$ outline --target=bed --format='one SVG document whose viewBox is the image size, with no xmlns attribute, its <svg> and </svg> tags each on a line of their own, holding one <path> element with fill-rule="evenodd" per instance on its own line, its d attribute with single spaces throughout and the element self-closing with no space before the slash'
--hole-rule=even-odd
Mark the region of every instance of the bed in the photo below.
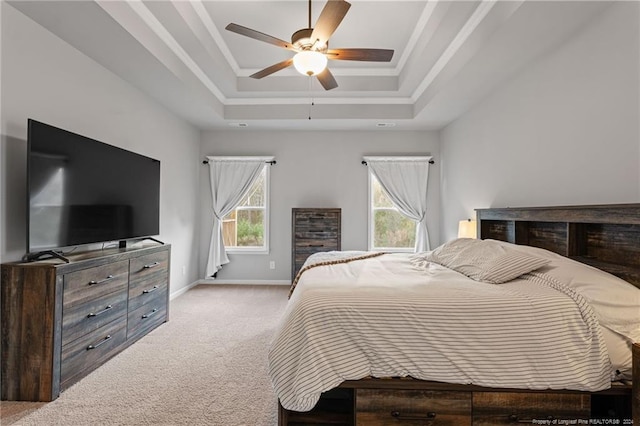
<svg viewBox="0 0 640 426">
<path fill-rule="evenodd" d="M 473 425 L 532 423 L 542 419 L 559 425 L 613 418 L 630 422 L 633 401 L 631 379 L 633 375 L 631 343 L 640 341 L 640 284 L 640 204 L 623 205 L 488 209 L 476 210 L 480 240 L 456 239 L 430 252 L 413 254 L 350 252 L 325 253 L 311 256 L 293 283 L 291 297 L 269 351 L 270 375 L 280 403 L 279 425 L 311 424 L 380 425 L 394 424 Z"/>
</svg>

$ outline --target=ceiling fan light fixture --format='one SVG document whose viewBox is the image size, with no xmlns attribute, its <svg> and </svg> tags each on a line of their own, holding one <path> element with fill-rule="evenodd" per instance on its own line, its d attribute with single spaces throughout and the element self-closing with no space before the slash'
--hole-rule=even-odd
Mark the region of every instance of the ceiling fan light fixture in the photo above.
<svg viewBox="0 0 640 426">
<path fill-rule="evenodd" d="M 316 76 L 319 82 L 325 90 L 331 90 L 338 87 L 337 81 L 327 66 L 328 59 L 337 60 L 391 62 L 394 51 L 390 49 L 358 48 L 328 49 L 330 38 L 343 20 L 351 4 L 344 0 L 327 0 L 316 22 L 316 26 L 312 28 L 311 15 L 311 0 L 309 0 L 308 26 L 293 33 L 291 39 L 291 43 L 258 31 L 233 23 L 226 25 L 226 30 L 292 51 L 297 52 L 295 56 L 272 65 L 252 74 L 249 78 L 260 79 L 293 65 L 300 74 L 308 76 Z"/>
<path fill-rule="evenodd" d="M 297 53 L 293 58 L 293 64 L 297 71 L 304 75 L 313 76 L 319 74 L 326 68 L 328 60 L 325 55 L 316 51 L 306 50 Z"/>
</svg>

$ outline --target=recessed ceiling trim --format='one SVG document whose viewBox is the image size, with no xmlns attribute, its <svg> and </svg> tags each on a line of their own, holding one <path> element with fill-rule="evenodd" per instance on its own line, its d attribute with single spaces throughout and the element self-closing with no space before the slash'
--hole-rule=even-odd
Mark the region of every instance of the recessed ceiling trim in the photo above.
<svg viewBox="0 0 640 426">
<path fill-rule="evenodd" d="M 276 105 L 299 104 L 310 104 L 312 97 L 314 104 L 332 105 L 334 104 L 359 105 L 411 105 L 415 102 L 409 97 L 384 98 L 319 98 L 309 95 L 308 97 L 294 98 L 232 98 L 228 99 L 225 105 L 241 106 L 244 105 Z"/>
<path fill-rule="evenodd" d="M 438 2 L 434 1 L 427 1 L 426 4 L 405 48 L 402 55 L 397 64 L 395 70 L 395 74 L 399 75 L 409 58 L 414 52 L 416 45 L 420 39 L 420 36 L 423 32 L 427 24 L 430 20 L 436 7 Z"/>
<path fill-rule="evenodd" d="M 211 18 L 207 10 L 202 3 L 201 0 L 192 0 L 188 2 L 196 12 L 196 14 L 200 19 L 212 38 L 215 42 L 226 60 L 236 75 L 239 75 L 241 71 L 239 66 L 217 28 Z"/>
<path fill-rule="evenodd" d="M 493 0 L 482 0 L 471 16 L 456 36 L 444 51 L 427 74 L 424 79 L 417 87 L 412 96 L 415 103 L 423 93 L 433 82 L 461 47 L 467 39 L 481 23 L 497 2 Z"/>
<path fill-rule="evenodd" d="M 226 97 L 208 77 L 206 74 L 171 35 L 168 30 L 164 27 L 144 4 L 142 1 L 137 1 L 133 2 L 126 2 L 129 6 L 143 21 L 160 39 L 206 87 L 221 103 L 226 103 Z"/>
<path fill-rule="evenodd" d="M 254 120 L 308 120 L 310 114 L 313 120 L 321 119 L 344 120 L 346 116 L 351 120 L 372 120 L 390 122 L 412 119 L 414 115 L 412 105 L 367 105 L 356 108 L 352 105 L 301 105 L 288 104 L 275 106 L 271 105 L 261 105 L 225 106 L 224 120 L 247 122 Z"/>
<path fill-rule="evenodd" d="M 388 76 L 397 77 L 398 73 L 396 69 L 392 68 L 332 68 L 331 71 L 334 76 L 354 76 L 373 77 Z M 278 76 L 300 76 L 300 73 L 293 68 L 289 68 L 278 71 Z M 237 71 L 238 77 L 248 77 L 262 69 L 240 69 Z"/>
</svg>

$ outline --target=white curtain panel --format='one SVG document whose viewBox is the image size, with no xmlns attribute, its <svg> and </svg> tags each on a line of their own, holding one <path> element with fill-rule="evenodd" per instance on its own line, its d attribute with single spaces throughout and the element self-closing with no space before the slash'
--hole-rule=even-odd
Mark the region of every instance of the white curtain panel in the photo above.
<svg viewBox="0 0 640 426">
<path fill-rule="evenodd" d="M 211 277 L 225 264 L 230 263 L 224 245 L 222 230 L 222 219 L 237 207 L 241 200 L 246 196 L 268 161 L 272 161 L 274 157 L 214 157 L 208 156 L 208 160 L 212 195 L 213 225 L 208 260 L 206 270 L 206 277 Z"/>
<path fill-rule="evenodd" d="M 419 156 L 421 157 L 364 157 L 370 171 L 376 178 L 397 209 L 404 215 L 417 223 L 415 252 L 430 250 L 429 238 L 426 220 L 428 175 L 431 157 Z"/>
</svg>

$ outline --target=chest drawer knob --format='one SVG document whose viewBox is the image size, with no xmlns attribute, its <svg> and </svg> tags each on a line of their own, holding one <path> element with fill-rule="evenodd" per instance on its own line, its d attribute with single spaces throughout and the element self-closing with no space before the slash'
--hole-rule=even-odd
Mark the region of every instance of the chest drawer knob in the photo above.
<svg viewBox="0 0 640 426">
<path fill-rule="evenodd" d="M 102 284 L 109 281 L 113 279 L 115 277 L 112 275 L 108 275 L 107 277 L 101 280 L 95 281 L 97 280 L 92 280 L 87 284 L 91 285 L 95 285 Z"/>
<path fill-rule="evenodd" d="M 105 308 L 100 311 L 94 313 L 90 313 L 86 316 L 89 318 L 95 317 L 104 313 L 112 309 L 112 305 L 107 305 Z"/>
<path fill-rule="evenodd" d="M 142 315 L 141 319 L 146 319 L 154 315 L 158 312 L 158 309 L 156 308 L 155 307 L 152 311 L 146 314 Z"/>
<path fill-rule="evenodd" d="M 143 291 L 142 293 L 144 294 L 148 294 L 152 292 L 157 290 L 159 287 L 158 285 L 154 285 L 153 288 L 144 290 Z"/>
<path fill-rule="evenodd" d="M 393 418 L 400 421 L 404 421 L 413 420 L 425 421 L 425 426 L 431 426 L 435 422 L 436 416 L 436 412 L 429 412 L 425 415 L 408 414 L 403 414 L 399 411 L 392 411 L 390 415 Z"/>
<path fill-rule="evenodd" d="M 103 339 L 98 342 L 98 343 L 87 346 L 86 350 L 92 350 L 97 348 L 112 338 L 112 336 L 110 335 L 106 335 Z"/>
<path fill-rule="evenodd" d="M 149 269 L 157 266 L 160 265 L 160 262 L 156 262 L 158 261 L 149 264 L 145 264 L 143 267 L 143 269 Z"/>
</svg>

